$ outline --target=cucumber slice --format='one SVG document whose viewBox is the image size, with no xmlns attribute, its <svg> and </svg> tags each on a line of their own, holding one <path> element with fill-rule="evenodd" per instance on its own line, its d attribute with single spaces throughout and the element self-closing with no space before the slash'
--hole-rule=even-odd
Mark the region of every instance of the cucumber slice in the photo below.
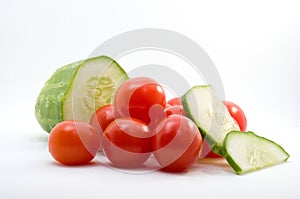
<svg viewBox="0 0 300 199">
<path fill-rule="evenodd" d="M 202 135 L 209 144 L 211 149 L 217 154 L 222 155 L 223 151 L 223 141 L 227 133 L 234 130 L 240 130 L 239 127 L 230 115 L 226 107 L 220 99 L 216 95 L 211 85 L 204 85 L 202 86 L 196 86 L 192 88 L 188 91 L 181 97 L 183 106 L 186 114 L 198 127 Z"/>
<path fill-rule="evenodd" d="M 289 158 L 289 154 L 278 144 L 268 139 L 259 136 L 252 132 L 246 132 L 232 131 L 225 136 L 224 143 L 224 151 L 225 157 L 227 161 L 231 166 L 237 174 L 241 174 L 271 166 L 278 164 L 285 161 Z"/>
<path fill-rule="evenodd" d="M 45 84 L 40 93 L 37 99 L 35 107 L 35 112 L 36 118 L 44 130 L 48 132 L 58 123 L 65 120 L 79 120 L 88 122 L 91 116 L 97 108 L 107 104 L 112 103 L 112 96 L 118 86 L 128 78 L 127 74 L 117 62 L 106 56 L 100 56 L 76 62 L 60 68 L 56 70 L 50 78 Z"/>
</svg>

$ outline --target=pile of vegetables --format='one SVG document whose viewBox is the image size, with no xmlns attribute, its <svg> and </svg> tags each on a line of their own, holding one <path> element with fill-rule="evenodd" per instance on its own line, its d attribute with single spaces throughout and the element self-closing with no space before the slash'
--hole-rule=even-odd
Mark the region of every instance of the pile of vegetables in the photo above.
<svg viewBox="0 0 300 199">
<path fill-rule="evenodd" d="M 190 88 L 183 96 L 167 99 L 163 86 L 155 80 L 148 77 L 142 77 L 130 78 L 117 62 L 105 55 L 77 62 L 60 68 L 51 76 L 42 89 L 37 99 L 35 109 L 36 117 L 42 128 L 50 133 L 48 142 L 50 154 L 59 162 L 66 165 L 75 165 L 86 164 L 93 160 L 100 150 L 110 162 L 112 166 L 120 168 L 142 168 L 147 161 L 154 159 L 159 165 L 160 170 L 168 172 L 181 172 L 189 169 L 200 157 L 225 158 L 237 174 L 241 174 L 274 165 L 286 161 L 290 155 L 279 145 L 269 139 L 259 136 L 252 132 L 246 132 L 247 122 L 245 115 L 241 108 L 232 102 L 223 102 L 216 95 L 211 85 L 200 85 Z"/>
</svg>

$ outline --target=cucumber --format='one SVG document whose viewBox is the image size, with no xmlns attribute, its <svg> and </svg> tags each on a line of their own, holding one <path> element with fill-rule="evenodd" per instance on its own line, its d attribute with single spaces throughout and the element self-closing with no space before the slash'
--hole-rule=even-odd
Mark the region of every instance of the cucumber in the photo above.
<svg viewBox="0 0 300 199">
<path fill-rule="evenodd" d="M 246 132 L 232 131 L 225 136 L 224 143 L 224 154 L 227 161 L 231 166 L 237 174 L 243 174 L 252 171 L 275 165 L 281 163 L 285 161 L 289 158 L 289 154 L 278 144 L 268 139 L 259 136 L 252 132 Z"/>
<path fill-rule="evenodd" d="M 107 104 L 112 103 L 112 96 L 118 86 L 123 82 L 128 79 L 128 75 L 126 73 L 118 63 L 112 59 L 106 56 L 100 56 L 76 62 L 62 67 L 56 70 L 50 78 L 45 84 L 38 96 L 35 107 L 35 115 L 37 120 L 41 126 L 46 132 L 50 132 L 53 127 L 58 123 L 65 120 L 79 120 L 87 122 L 89 121 L 91 116 L 97 108 Z"/>
<path fill-rule="evenodd" d="M 219 155 L 223 155 L 223 142 L 225 137 L 228 132 L 235 130 L 240 130 L 239 127 L 231 116 L 226 107 L 223 103 L 217 96 L 214 91 L 211 85 L 204 85 L 202 86 L 194 86 L 184 94 L 181 98 L 185 113 L 198 127 L 202 135 L 208 143 L 213 151 Z"/>
</svg>

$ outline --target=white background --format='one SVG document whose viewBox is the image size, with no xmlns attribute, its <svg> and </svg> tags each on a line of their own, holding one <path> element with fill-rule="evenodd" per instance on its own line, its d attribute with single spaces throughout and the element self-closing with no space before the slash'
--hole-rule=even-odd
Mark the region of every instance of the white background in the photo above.
<svg viewBox="0 0 300 199">
<path fill-rule="evenodd" d="M 0 84 L 1 97 L 0 110 L 0 198 L 66 198 L 145 198 L 164 197 L 181 198 L 190 196 L 202 198 L 299 198 L 300 160 L 299 156 L 300 104 L 299 80 L 300 48 L 300 4 L 295 1 L 180 1 L 172 0 L 159 1 L 117 0 L 103 1 L 67 1 L 1 0 L 0 5 L 0 55 L 1 61 Z M 235 102 L 243 108 L 248 118 L 248 129 L 278 142 L 290 153 L 291 157 L 287 163 L 242 176 L 235 175 L 229 167 L 216 164 L 199 163 L 187 173 L 179 174 L 167 174 L 159 172 L 152 172 L 145 174 L 132 174 L 116 171 L 102 165 L 97 161 L 84 167 L 63 167 L 54 162 L 47 150 L 48 134 L 42 131 L 34 117 L 34 107 L 36 98 L 44 83 L 58 67 L 87 57 L 98 45 L 115 35 L 138 28 L 158 28 L 169 29 L 185 35 L 199 44 L 208 54 L 216 65 L 222 79 L 227 99 Z"/>
</svg>

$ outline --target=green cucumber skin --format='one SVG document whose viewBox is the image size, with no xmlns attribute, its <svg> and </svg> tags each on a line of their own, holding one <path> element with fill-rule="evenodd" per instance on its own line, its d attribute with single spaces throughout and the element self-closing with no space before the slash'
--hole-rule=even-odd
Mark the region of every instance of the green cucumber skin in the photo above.
<svg viewBox="0 0 300 199">
<path fill-rule="evenodd" d="M 40 92 L 37 98 L 35 106 L 35 114 L 36 118 L 42 129 L 49 133 L 50 133 L 53 127 L 58 123 L 64 120 L 64 112 L 63 114 L 64 107 L 64 103 L 66 99 L 67 94 L 71 88 L 76 78 L 75 78 L 80 69 L 84 66 L 86 62 L 95 60 L 102 59 L 109 62 L 114 65 L 119 67 L 119 69 L 124 75 L 123 79 L 130 79 L 125 71 L 116 61 L 111 58 L 107 56 L 102 55 L 102 56 L 95 57 L 75 62 L 62 67 L 58 68 L 46 82 L 44 86 Z"/>
<path fill-rule="evenodd" d="M 284 148 L 275 142 L 264 137 L 258 135 L 251 131 L 244 132 L 236 131 L 230 131 L 226 136 L 224 140 L 223 149 L 223 153 L 224 157 L 229 164 L 233 169 L 237 175 L 241 175 L 247 173 L 265 168 L 273 165 L 269 165 L 265 167 L 261 168 L 255 168 L 245 171 L 238 165 L 234 159 L 230 156 L 226 146 L 227 146 L 227 142 L 233 134 L 245 134 L 251 136 L 255 136 L 259 139 L 262 139 L 266 141 L 274 144 L 281 149 L 281 150 L 285 155 L 286 153 L 286 159 L 283 160 L 283 162 L 288 160 L 288 159 L 290 156 Z"/>
<path fill-rule="evenodd" d="M 57 69 L 54 73 L 45 84 L 38 96 L 35 107 L 35 115 L 40 125 L 48 134 L 55 125 L 63 120 L 63 114 L 61 110 L 63 110 L 63 102 L 65 99 L 65 94 L 68 90 L 71 84 L 70 83 L 78 71 L 83 61 L 78 61 Z M 65 81 L 60 81 L 63 79 Z"/>
</svg>

